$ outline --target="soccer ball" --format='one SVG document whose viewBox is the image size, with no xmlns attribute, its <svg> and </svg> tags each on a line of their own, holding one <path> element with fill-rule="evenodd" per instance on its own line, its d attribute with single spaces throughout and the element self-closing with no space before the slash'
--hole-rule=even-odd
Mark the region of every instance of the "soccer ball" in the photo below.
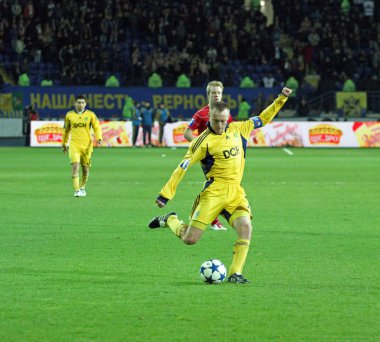
<svg viewBox="0 0 380 342">
<path fill-rule="evenodd" d="M 206 260 L 201 266 L 200 269 L 200 276 L 203 281 L 207 283 L 214 284 L 219 284 L 223 282 L 226 276 L 226 268 L 225 266 L 220 260 L 216 259 Z"/>
</svg>

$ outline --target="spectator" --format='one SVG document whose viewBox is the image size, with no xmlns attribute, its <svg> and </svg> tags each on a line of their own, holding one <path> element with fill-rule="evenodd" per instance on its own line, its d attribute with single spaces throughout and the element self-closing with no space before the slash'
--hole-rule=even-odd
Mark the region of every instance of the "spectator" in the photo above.
<svg viewBox="0 0 380 342">
<path fill-rule="evenodd" d="M 132 119 L 133 115 L 133 111 L 135 111 L 136 110 L 134 102 L 132 98 L 128 96 L 126 96 L 125 103 L 123 107 L 123 110 L 122 115 L 124 119 L 124 120 L 128 121 Z"/>
<path fill-rule="evenodd" d="M 240 84 L 240 88 L 257 88 L 257 86 L 253 80 L 248 76 L 246 76 L 241 80 Z"/>
<path fill-rule="evenodd" d="M 41 86 L 44 87 L 49 87 L 53 86 L 53 82 L 50 76 L 48 76 L 44 78 L 41 82 Z"/>
<path fill-rule="evenodd" d="M 239 121 L 243 120 L 247 120 L 249 117 L 251 107 L 250 105 L 245 98 L 242 98 L 241 102 L 239 103 L 238 114 L 237 118 Z"/>
<path fill-rule="evenodd" d="M 271 72 L 263 77 L 262 81 L 264 88 L 273 88 L 275 84 L 275 79 L 272 74 Z"/>
<path fill-rule="evenodd" d="M 15 17 L 19 17 L 21 15 L 22 11 L 22 7 L 19 1 L 17 0 L 12 4 L 11 8 L 12 12 Z"/>
<path fill-rule="evenodd" d="M 135 101 L 132 111 L 132 123 L 133 133 L 132 140 L 132 144 L 135 148 L 137 141 L 138 135 L 142 119 L 141 114 L 141 108 L 140 103 L 136 102 Z"/>
<path fill-rule="evenodd" d="M 24 112 L 23 122 L 24 126 L 23 129 L 25 137 L 25 145 L 28 146 L 30 145 L 31 122 L 32 121 L 39 120 L 39 115 L 37 110 L 35 109 L 33 105 L 28 105 L 30 106 L 25 107 Z"/>
<path fill-rule="evenodd" d="M 261 7 L 261 1 L 259 0 L 250 0 L 251 7 L 256 11 L 260 11 Z"/>
<path fill-rule="evenodd" d="M 154 73 L 149 77 L 148 82 L 148 87 L 151 88 L 159 88 L 163 86 L 163 84 L 162 79 L 160 75 L 156 73 Z"/>
<path fill-rule="evenodd" d="M 343 84 L 342 91 L 347 92 L 355 92 L 356 90 L 356 86 L 354 81 L 350 78 L 346 76 Z"/>
<path fill-rule="evenodd" d="M 311 46 L 315 47 L 319 45 L 320 41 L 320 36 L 315 28 L 313 28 L 308 36 L 308 42 L 309 42 Z"/>
<path fill-rule="evenodd" d="M 374 16 L 375 4 L 373 0 L 364 0 L 363 3 L 364 16 L 368 17 L 372 17 Z"/>
<path fill-rule="evenodd" d="M 106 81 L 105 84 L 106 87 L 118 87 L 120 86 L 120 82 L 119 81 L 115 75 L 110 75 Z"/>
<path fill-rule="evenodd" d="M 18 81 L 18 85 L 23 87 L 28 86 L 30 86 L 30 79 L 27 73 L 25 72 L 20 75 L 19 76 Z"/>
<path fill-rule="evenodd" d="M 342 13 L 346 16 L 348 16 L 349 12 L 350 12 L 350 8 L 351 6 L 349 0 L 342 0 L 341 5 L 341 9 Z"/>
<path fill-rule="evenodd" d="M 179 75 L 176 83 L 176 87 L 179 88 L 187 88 L 191 87 L 191 82 L 190 78 L 189 78 L 184 74 L 180 74 L 182 75 Z"/>
<path fill-rule="evenodd" d="M 163 141 L 163 139 L 164 127 L 170 117 L 170 113 L 168 109 L 167 110 L 162 102 L 159 106 L 159 107 L 156 112 L 156 120 L 158 121 L 159 125 L 159 144 L 162 145 Z"/>
<path fill-rule="evenodd" d="M 141 113 L 143 132 L 143 141 L 144 147 L 151 147 L 152 145 L 151 139 L 153 122 L 153 110 L 149 102 L 145 101 L 141 109 Z"/>
</svg>

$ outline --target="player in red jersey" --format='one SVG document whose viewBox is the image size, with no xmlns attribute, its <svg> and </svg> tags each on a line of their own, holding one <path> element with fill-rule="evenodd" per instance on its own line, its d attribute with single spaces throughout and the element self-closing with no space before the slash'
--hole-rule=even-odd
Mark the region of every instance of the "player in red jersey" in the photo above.
<svg viewBox="0 0 380 342">
<path fill-rule="evenodd" d="M 206 91 L 209 104 L 196 112 L 192 118 L 189 124 L 184 133 L 184 138 L 190 142 L 196 138 L 197 136 L 193 134 L 193 131 L 197 130 L 199 135 L 207 128 L 207 124 L 209 120 L 209 115 L 210 109 L 214 103 L 222 100 L 223 92 L 224 88 L 222 82 L 218 81 L 210 81 L 207 86 Z M 211 223 L 211 230 L 227 230 L 217 218 Z M 231 114 L 228 119 L 228 123 L 232 122 Z"/>
</svg>

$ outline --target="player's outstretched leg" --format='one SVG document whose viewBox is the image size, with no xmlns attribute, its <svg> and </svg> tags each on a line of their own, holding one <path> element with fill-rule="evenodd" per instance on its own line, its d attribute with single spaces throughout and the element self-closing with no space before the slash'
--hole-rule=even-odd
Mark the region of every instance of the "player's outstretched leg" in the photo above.
<svg viewBox="0 0 380 342">
<path fill-rule="evenodd" d="M 167 221 L 170 216 L 174 216 L 177 217 L 177 215 L 175 212 L 171 212 L 169 213 L 164 215 L 158 216 L 152 219 L 149 223 L 149 228 L 153 229 L 158 228 L 163 228 L 168 227 L 167 225 Z"/>
<path fill-rule="evenodd" d="M 149 224 L 149 228 L 153 229 L 158 228 L 163 228 L 168 227 L 174 232 L 176 236 L 182 239 L 182 238 L 185 234 L 188 228 L 188 225 L 183 222 L 184 221 L 179 220 L 177 214 L 173 212 L 168 213 L 168 214 L 156 217 L 151 220 Z"/>
</svg>

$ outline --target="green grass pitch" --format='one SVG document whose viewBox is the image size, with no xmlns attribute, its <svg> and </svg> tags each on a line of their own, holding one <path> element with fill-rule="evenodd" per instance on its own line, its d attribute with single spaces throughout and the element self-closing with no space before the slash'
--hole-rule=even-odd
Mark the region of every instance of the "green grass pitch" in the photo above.
<svg viewBox="0 0 380 342">
<path fill-rule="evenodd" d="M 74 198 L 71 186 L 71 172 L 68 157 L 56 148 L 0 148 L 0 341 L 314 341 L 380 341 L 380 149 L 292 149 L 293 155 L 289 155 L 281 149 L 249 149 L 243 182 L 254 213 L 254 234 L 244 273 L 253 283 L 245 286 L 232 284 L 208 285 L 202 283 L 198 275 L 200 263 L 211 258 L 219 258 L 229 267 L 232 257 L 232 247 L 236 236 L 232 228 L 226 232 L 206 231 L 200 242 L 193 246 L 185 246 L 167 229 L 149 230 L 146 225 L 152 217 L 174 209 L 186 221 L 194 198 L 202 188 L 203 178 L 199 165 L 190 169 L 180 185 L 176 197 L 162 210 L 153 204 L 157 194 L 185 153 L 185 149 L 95 149 L 86 198 Z"/>
</svg>

